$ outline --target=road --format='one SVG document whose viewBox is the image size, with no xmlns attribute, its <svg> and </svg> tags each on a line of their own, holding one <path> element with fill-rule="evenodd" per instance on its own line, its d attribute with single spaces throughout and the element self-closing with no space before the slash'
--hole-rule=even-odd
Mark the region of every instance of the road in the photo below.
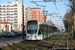
<svg viewBox="0 0 75 50">
<path fill-rule="evenodd" d="M 22 41 L 23 41 L 23 37 L 21 35 L 20 37 L 16 37 L 8 38 L 3 38 L 5 37 L 0 38 L 0 47 L 5 46 L 9 44 L 16 43 Z"/>
</svg>

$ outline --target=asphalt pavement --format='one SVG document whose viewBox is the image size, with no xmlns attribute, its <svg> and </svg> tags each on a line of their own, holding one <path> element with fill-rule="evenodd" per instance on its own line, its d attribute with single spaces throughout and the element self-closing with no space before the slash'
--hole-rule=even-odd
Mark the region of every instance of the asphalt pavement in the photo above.
<svg viewBox="0 0 75 50">
<path fill-rule="evenodd" d="M 13 37 L 9 38 L 11 37 L 6 38 L 2 37 L 1 39 L 0 37 L 0 47 L 9 45 L 15 43 L 22 41 L 23 41 L 23 36 L 18 36 L 20 37 Z"/>
</svg>

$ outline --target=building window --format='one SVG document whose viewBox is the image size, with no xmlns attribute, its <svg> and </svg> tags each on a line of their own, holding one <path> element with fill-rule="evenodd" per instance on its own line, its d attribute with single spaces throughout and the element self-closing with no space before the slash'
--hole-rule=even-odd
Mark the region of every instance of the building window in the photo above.
<svg viewBox="0 0 75 50">
<path fill-rule="evenodd" d="M 1 13 L 0 15 L 2 15 Z"/>
<path fill-rule="evenodd" d="M 2 9 L 5 10 L 5 8 Z"/>
<path fill-rule="evenodd" d="M 13 18 L 15 17 L 10 17 Z"/>
<path fill-rule="evenodd" d="M 17 18 L 17 16 L 13 17 L 16 18 Z"/>
<path fill-rule="evenodd" d="M 38 14 L 38 11 L 37 12 Z"/>
<path fill-rule="evenodd" d="M 13 27 L 16 28 L 18 27 Z"/>
<path fill-rule="evenodd" d="M 6 7 L 9 7 L 9 5 L 6 5 Z"/>
<path fill-rule="evenodd" d="M 1 10 L 0 13 L 2 12 Z"/>
<path fill-rule="evenodd" d="M 37 14 L 38 16 L 38 13 Z"/>
<path fill-rule="evenodd" d="M 13 22 L 16 23 L 18 22 Z"/>
<path fill-rule="evenodd" d="M 10 8 L 10 10 L 13 10 L 13 8 Z"/>
<path fill-rule="evenodd" d="M 17 4 L 14 4 L 14 7 L 17 7 Z"/>
<path fill-rule="evenodd" d="M 9 10 L 9 8 L 6 9 Z"/>
<path fill-rule="evenodd" d="M 5 11 L 2 12 L 5 13 Z"/>
<path fill-rule="evenodd" d="M 13 15 L 15 14 L 11 14 L 9 15 Z"/>
<path fill-rule="evenodd" d="M 7 14 L 2 14 L 5 15 Z"/>
<path fill-rule="evenodd" d="M 4 21 L 6 21 L 5 18 Z"/>
<path fill-rule="evenodd" d="M 2 17 L 5 18 L 7 17 Z"/>
<path fill-rule="evenodd" d="M 5 7 L 5 5 L 2 6 Z"/>
<path fill-rule="evenodd" d="M 7 10 L 7 12 L 11 12 L 9 11 Z"/>
<path fill-rule="evenodd" d="M 12 10 L 11 12 L 13 12 Z"/>
<path fill-rule="evenodd" d="M 0 8 L 1 11 L 3 9 L 1 8 Z"/>
<path fill-rule="evenodd" d="M 17 8 L 13 8 L 16 10 L 17 10 Z"/>
<path fill-rule="evenodd" d="M 7 15 L 10 15 L 8 12 Z"/>
<path fill-rule="evenodd" d="M 37 17 L 38 17 L 38 16 L 37 15 Z"/>
<path fill-rule="evenodd" d="M 10 16 L 7 16 L 7 18 L 10 18 Z"/>
<path fill-rule="evenodd" d="M 16 20 L 18 19 L 13 19 Z"/>
<path fill-rule="evenodd" d="M 11 21 L 14 21 L 12 18 Z"/>
<path fill-rule="evenodd" d="M 18 11 L 13 11 L 16 12 Z"/>
<path fill-rule="evenodd" d="M 1 19 L 0 21 L 2 21 Z"/>
<path fill-rule="evenodd" d="M 0 18 L 2 18 L 1 16 Z"/>
<path fill-rule="evenodd" d="M 14 26 L 19 26 L 16 24 L 14 24 Z"/>
<path fill-rule="evenodd" d="M 10 5 L 10 7 L 13 7 L 13 5 Z"/>
<path fill-rule="evenodd" d="M 0 7 L 2 7 L 1 4 Z"/>
<path fill-rule="evenodd" d="M 14 15 L 17 15 L 17 13 L 14 13 Z"/>
<path fill-rule="evenodd" d="M 10 21 L 10 19 L 7 19 L 7 21 Z"/>
</svg>

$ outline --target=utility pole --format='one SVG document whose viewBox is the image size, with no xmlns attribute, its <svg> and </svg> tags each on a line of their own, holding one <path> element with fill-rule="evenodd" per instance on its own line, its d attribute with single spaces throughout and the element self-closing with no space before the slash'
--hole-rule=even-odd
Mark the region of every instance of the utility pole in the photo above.
<svg viewBox="0 0 75 50">
<path fill-rule="evenodd" d="M 53 15 L 57 15 L 57 13 L 54 14 L 52 13 L 51 13 L 46 16 L 50 16 L 50 25 L 51 23 L 51 16 Z"/>
<path fill-rule="evenodd" d="M 24 34 L 24 0 L 22 0 L 22 15 L 23 21 L 22 19 L 23 24 L 22 31 L 23 37 L 23 41 L 25 39 Z"/>
<path fill-rule="evenodd" d="M 44 19 L 45 15 L 44 15 L 46 4 L 45 6 L 41 5 L 36 5 L 39 6 L 43 7 L 43 12 L 42 10 L 43 13 L 44 18 L 43 16 Z"/>
<path fill-rule="evenodd" d="M 35 2 L 34 1 L 30 1 L 31 3 L 35 3 L 38 7 L 39 6 L 43 7 L 43 12 L 42 10 L 43 13 L 44 18 L 46 16 L 44 14 L 46 5 L 42 6 L 44 5 L 39 5 Z"/>
</svg>

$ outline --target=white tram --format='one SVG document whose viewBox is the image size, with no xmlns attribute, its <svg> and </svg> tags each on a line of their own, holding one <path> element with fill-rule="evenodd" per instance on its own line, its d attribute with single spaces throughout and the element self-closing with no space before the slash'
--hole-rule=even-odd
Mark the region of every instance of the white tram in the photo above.
<svg viewBox="0 0 75 50">
<path fill-rule="evenodd" d="M 57 27 L 53 26 L 54 25 L 49 25 L 46 23 L 40 21 L 34 20 L 29 20 L 31 21 L 27 21 L 26 28 L 26 40 L 42 40 L 49 37 L 53 35 L 57 32 Z"/>
</svg>

